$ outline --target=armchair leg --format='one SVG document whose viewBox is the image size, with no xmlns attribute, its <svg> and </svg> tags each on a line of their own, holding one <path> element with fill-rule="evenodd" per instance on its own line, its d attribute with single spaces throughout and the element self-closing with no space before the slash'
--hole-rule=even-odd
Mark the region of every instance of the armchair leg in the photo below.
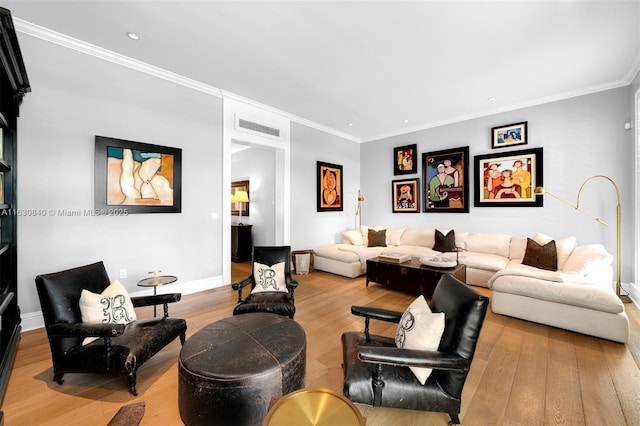
<svg viewBox="0 0 640 426">
<path fill-rule="evenodd" d="M 181 345 L 181 346 L 184 345 L 186 338 L 186 332 L 182 332 L 184 333 L 181 333 L 179 337 Z"/>
<path fill-rule="evenodd" d="M 377 364 L 375 373 L 372 379 L 373 397 L 373 406 L 377 407 L 381 406 L 382 391 L 384 386 L 384 382 L 382 376 L 382 364 Z"/>
<path fill-rule="evenodd" d="M 455 425 L 460 425 L 461 423 L 458 414 L 454 413 L 449 413 L 451 420 L 449 423 L 450 426 Z"/>
<path fill-rule="evenodd" d="M 60 385 L 64 383 L 63 377 L 64 375 L 64 373 L 54 373 L 54 375 L 53 380 L 59 384 L 61 384 Z"/>
<path fill-rule="evenodd" d="M 137 376 L 135 371 L 130 373 L 127 375 L 129 386 L 131 391 L 134 396 L 138 396 L 138 393 L 136 388 Z"/>
</svg>

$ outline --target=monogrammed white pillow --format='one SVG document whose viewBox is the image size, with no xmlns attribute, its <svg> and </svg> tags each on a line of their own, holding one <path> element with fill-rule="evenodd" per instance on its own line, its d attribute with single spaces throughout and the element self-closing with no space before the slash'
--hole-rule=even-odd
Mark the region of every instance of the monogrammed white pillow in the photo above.
<svg viewBox="0 0 640 426">
<path fill-rule="evenodd" d="M 126 289 L 118 280 L 114 280 L 101 294 L 97 294 L 84 289 L 82 290 L 79 302 L 80 309 L 83 323 L 113 323 L 126 324 L 137 319 L 135 311 L 131 300 Z M 90 337 L 83 340 L 83 346 L 97 339 L 96 337 Z"/>
<path fill-rule="evenodd" d="M 285 263 L 283 262 L 277 263 L 271 266 L 262 264 L 255 261 L 253 266 L 254 276 L 254 280 L 256 284 L 251 293 L 270 292 L 287 292 L 288 290 L 286 286 L 285 271 Z"/>
</svg>

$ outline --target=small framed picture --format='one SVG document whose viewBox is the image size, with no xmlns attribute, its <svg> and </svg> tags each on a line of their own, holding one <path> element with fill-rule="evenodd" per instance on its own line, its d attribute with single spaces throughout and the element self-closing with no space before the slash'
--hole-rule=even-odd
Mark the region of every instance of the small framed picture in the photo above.
<svg viewBox="0 0 640 426">
<path fill-rule="evenodd" d="M 400 175 L 417 173 L 417 144 L 408 145 L 394 148 L 394 175 Z"/>
<path fill-rule="evenodd" d="M 524 122 L 516 123 L 492 128 L 492 149 L 528 144 L 527 135 L 527 121 Z"/>
<path fill-rule="evenodd" d="M 318 161 L 317 164 L 317 212 L 334 211 L 343 211 L 343 198 L 342 191 L 343 185 L 342 166 Z"/>
<path fill-rule="evenodd" d="M 420 213 L 419 202 L 420 196 L 419 191 L 420 185 L 418 177 L 413 179 L 399 180 L 392 181 L 392 198 L 393 202 L 392 211 L 394 213 Z"/>
<path fill-rule="evenodd" d="M 543 185 L 543 147 L 533 149 L 507 152 L 499 155 L 495 154 L 474 156 L 475 166 L 474 207 L 543 207 L 543 197 L 534 193 L 535 187 Z"/>
</svg>

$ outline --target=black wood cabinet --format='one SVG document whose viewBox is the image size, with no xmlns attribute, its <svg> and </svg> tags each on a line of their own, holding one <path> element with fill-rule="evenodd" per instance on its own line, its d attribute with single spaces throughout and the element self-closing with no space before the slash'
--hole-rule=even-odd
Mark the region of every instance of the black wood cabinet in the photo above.
<svg viewBox="0 0 640 426">
<path fill-rule="evenodd" d="M 252 241 L 252 225 L 243 225 L 233 224 L 231 231 L 231 260 L 234 262 L 243 262 L 252 260 L 252 250 L 253 246 Z"/>
<path fill-rule="evenodd" d="M 17 234 L 17 216 L 21 213 L 17 206 L 16 190 L 17 186 L 17 120 L 20 105 L 25 94 L 30 91 L 30 86 L 19 47 L 10 11 L 0 6 L 0 213 L 0 404 L 4 398 L 21 331 L 20 309 L 17 303 L 17 252 L 16 248 Z"/>
</svg>

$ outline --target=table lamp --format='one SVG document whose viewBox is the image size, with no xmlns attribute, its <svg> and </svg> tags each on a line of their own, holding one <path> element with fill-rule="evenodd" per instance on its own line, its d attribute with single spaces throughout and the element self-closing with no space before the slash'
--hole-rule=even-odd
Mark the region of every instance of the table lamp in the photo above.
<svg viewBox="0 0 640 426">
<path fill-rule="evenodd" d="M 248 194 L 247 191 L 239 190 L 238 190 L 233 194 L 231 196 L 231 202 L 234 203 L 239 203 L 239 221 L 238 225 L 243 225 L 242 221 L 242 217 L 243 203 L 248 202 L 249 202 Z"/>
</svg>

